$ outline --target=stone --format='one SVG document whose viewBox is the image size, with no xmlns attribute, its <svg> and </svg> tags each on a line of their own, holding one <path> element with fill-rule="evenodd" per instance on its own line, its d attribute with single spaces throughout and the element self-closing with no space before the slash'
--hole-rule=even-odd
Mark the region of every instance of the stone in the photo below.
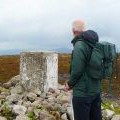
<svg viewBox="0 0 120 120">
<path fill-rule="evenodd" d="M 6 97 L 5 95 L 0 95 L 0 100 L 3 99 L 7 98 Z"/>
<path fill-rule="evenodd" d="M 120 115 L 114 115 L 112 119 L 110 120 L 120 120 Z"/>
<path fill-rule="evenodd" d="M 27 108 L 31 106 L 33 104 L 29 101 L 25 102 L 22 104 Z"/>
<path fill-rule="evenodd" d="M 106 109 L 102 111 L 102 114 L 103 118 L 108 119 L 106 120 L 110 120 L 115 113 L 115 112 L 108 109 Z"/>
<path fill-rule="evenodd" d="M 23 104 L 23 100 L 19 100 L 17 104 L 18 105 L 22 105 Z"/>
<path fill-rule="evenodd" d="M 38 115 L 37 120 L 56 120 L 54 116 L 50 115 L 47 111 L 39 111 L 41 112 L 37 113 Z"/>
<path fill-rule="evenodd" d="M 0 82 L 0 86 L 2 86 L 4 84 Z"/>
<path fill-rule="evenodd" d="M 17 102 L 21 100 L 21 96 L 17 94 L 13 94 L 11 95 L 6 97 L 6 100 L 10 103 L 15 103 L 13 104 L 19 103 Z"/>
<path fill-rule="evenodd" d="M 39 118 L 40 114 L 40 111 L 42 110 L 38 109 L 34 109 L 34 113 L 37 118 Z"/>
<path fill-rule="evenodd" d="M 17 116 L 15 120 L 29 120 L 29 118 L 25 115 L 22 114 L 21 116 L 21 114 Z"/>
<path fill-rule="evenodd" d="M 49 88 L 57 89 L 58 85 L 58 54 L 54 52 L 47 52 L 43 51 L 45 52 L 22 52 L 20 55 L 20 71 L 21 83 L 23 87 L 24 87 L 26 91 L 35 91 L 33 90 L 38 89 L 42 92 L 47 92 Z"/>
<path fill-rule="evenodd" d="M 48 103 L 45 99 L 42 103 L 43 106 L 45 106 L 49 104 L 49 101 Z"/>
<path fill-rule="evenodd" d="M 58 84 L 58 89 L 60 90 L 64 90 L 64 85 Z"/>
<path fill-rule="evenodd" d="M 55 93 L 55 89 L 51 88 L 49 88 L 48 92 L 53 93 Z"/>
<path fill-rule="evenodd" d="M 54 102 L 55 103 L 57 101 L 55 97 L 53 96 L 49 96 L 48 99 L 49 103 L 53 103 Z"/>
<path fill-rule="evenodd" d="M 3 83 L 3 87 L 7 89 L 10 89 L 8 88 L 12 87 L 12 83 L 10 82 L 6 82 L 8 83 Z"/>
<path fill-rule="evenodd" d="M 7 96 L 10 95 L 10 92 L 8 91 L 4 92 L 1 92 L 1 95 Z"/>
<path fill-rule="evenodd" d="M 54 105 L 54 109 L 60 112 L 61 113 L 63 113 L 67 112 L 67 108 L 62 107 L 61 104 L 55 103 Z"/>
<path fill-rule="evenodd" d="M 114 108 L 115 108 L 119 107 L 118 103 L 114 102 L 112 102 Z"/>
<path fill-rule="evenodd" d="M 43 93 L 39 96 L 44 99 L 48 98 L 46 93 Z"/>
<path fill-rule="evenodd" d="M 25 114 L 27 110 L 27 108 L 21 105 L 14 105 L 13 108 L 13 112 L 16 114 L 20 115 L 21 114 Z"/>
<path fill-rule="evenodd" d="M 41 108 L 42 104 L 41 106 L 41 100 L 38 100 L 34 101 L 32 104 L 31 102 L 31 106 L 37 108 Z"/>
<path fill-rule="evenodd" d="M 12 94 L 22 94 L 24 91 L 22 86 L 20 85 L 18 85 L 14 87 L 10 90 L 11 95 Z"/>
<path fill-rule="evenodd" d="M 63 115 L 62 113 L 61 120 L 68 120 L 67 117 L 66 113 L 64 113 Z"/>
<path fill-rule="evenodd" d="M 73 120 L 73 110 L 72 105 L 71 107 L 67 107 L 67 112 L 70 119 Z"/>
<path fill-rule="evenodd" d="M 49 103 L 50 104 L 44 105 L 45 108 L 48 112 L 53 111 L 54 111 L 54 107 Z"/>
<path fill-rule="evenodd" d="M 0 116 L 0 120 L 8 120 L 4 117 Z"/>
<path fill-rule="evenodd" d="M 57 97 L 58 103 L 64 104 L 65 103 L 69 103 L 70 101 L 70 97 L 66 95 L 61 95 Z"/>
<path fill-rule="evenodd" d="M 34 109 L 32 106 L 28 107 L 27 112 L 27 113 L 35 111 L 34 110 Z"/>
<path fill-rule="evenodd" d="M 11 82 L 12 86 L 14 86 L 20 82 L 21 80 L 20 75 L 19 75 L 12 77 L 10 81 L 8 82 Z"/>
<path fill-rule="evenodd" d="M 35 93 L 28 93 L 27 96 L 28 101 L 33 102 L 36 100 L 37 96 Z"/>
<path fill-rule="evenodd" d="M 53 117 L 54 115 L 55 120 L 61 120 L 60 117 L 60 113 L 57 111 L 50 111 L 50 113 Z"/>
<path fill-rule="evenodd" d="M 18 83 L 20 82 L 20 75 L 16 75 L 18 76 L 14 76 L 14 77 L 9 80 L 11 81 L 7 81 L 9 82 L 3 84 L 3 87 L 8 89 L 13 86 L 14 86 Z"/>
<path fill-rule="evenodd" d="M 8 93 L 9 91 L 10 90 L 3 87 L 0 87 L 0 91 L 1 95 L 3 93 Z"/>
<path fill-rule="evenodd" d="M 36 97 L 40 97 L 41 93 L 42 92 L 38 89 L 34 90 L 33 93 L 34 93 L 38 96 Z"/>
</svg>

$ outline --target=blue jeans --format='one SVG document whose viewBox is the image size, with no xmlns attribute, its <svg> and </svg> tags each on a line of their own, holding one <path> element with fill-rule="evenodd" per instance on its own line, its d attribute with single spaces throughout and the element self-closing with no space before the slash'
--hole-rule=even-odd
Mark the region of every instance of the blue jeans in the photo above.
<svg viewBox="0 0 120 120">
<path fill-rule="evenodd" d="M 101 98 L 99 93 L 98 95 L 85 97 L 79 97 L 73 96 L 72 103 L 73 103 L 74 119 L 77 120 L 102 120 L 101 107 Z"/>
</svg>

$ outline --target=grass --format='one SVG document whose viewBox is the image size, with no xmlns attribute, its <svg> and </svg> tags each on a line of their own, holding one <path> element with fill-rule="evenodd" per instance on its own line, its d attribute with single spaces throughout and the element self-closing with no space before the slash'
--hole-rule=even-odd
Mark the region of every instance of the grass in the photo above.
<svg viewBox="0 0 120 120">
<path fill-rule="evenodd" d="M 112 101 L 105 101 L 107 102 L 102 102 L 102 105 L 103 109 L 107 109 L 111 110 L 115 112 L 115 114 L 120 114 L 120 106 L 117 106 L 117 107 L 113 105 Z"/>
<path fill-rule="evenodd" d="M 19 55 L 13 55 L 15 56 L 11 55 L 13 56 L 0 56 L 0 82 L 6 82 L 11 78 L 14 76 L 19 74 L 19 66 L 20 60 L 19 59 Z"/>
<path fill-rule="evenodd" d="M 0 82 L 4 83 L 5 82 L 6 82 L 12 78 L 14 76 L 18 75 L 19 73 L 20 57 L 19 55 L 10 55 L 6 56 L 0 56 Z M 69 74 L 70 67 L 71 55 L 69 54 L 59 54 L 58 57 L 58 73 L 62 75 L 67 74 Z M 118 63 L 118 79 L 113 79 L 112 82 L 112 90 L 114 91 L 111 91 L 115 94 L 120 95 L 120 54 L 119 57 L 117 61 Z M 107 92 L 109 81 L 103 81 L 103 88 L 105 92 Z M 63 77 L 63 81 L 64 83 L 64 79 Z M 60 84 L 62 81 L 61 79 Z"/>
</svg>

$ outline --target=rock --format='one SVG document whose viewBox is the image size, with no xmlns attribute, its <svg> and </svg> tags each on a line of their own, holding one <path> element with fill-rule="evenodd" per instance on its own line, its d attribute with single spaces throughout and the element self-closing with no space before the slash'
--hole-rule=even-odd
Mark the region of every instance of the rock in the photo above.
<svg viewBox="0 0 120 120">
<path fill-rule="evenodd" d="M 65 103 L 69 103 L 70 101 L 70 97 L 66 95 L 61 95 L 57 97 L 58 103 L 64 104 Z"/>
<path fill-rule="evenodd" d="M 30 107 L 32 103 L 29 101 L 25 102 L 23 104 L 26 108 Z"/>
<path fill-rule="evenodd" d="M 14 86 L 21 81 L 21 79 L 20 75 L 18 75 L 13 77 L 12 77 L 10 81 L 12 84 L 12 86 Z"/>
<path fill-rule="evenodd" d="M 112 119 L 110 120 L 120 120 L 120 115 L 114 115 Z"/>
<path fill-rule="evenodd" d="M 13 112 L 16 114 L 20 115 L 21 114 L 25 114 L 27 110 L 27 108 L 21 105 L 14 105 L 13 108 Z"/>
<path fill-rule="evenodd" d="M 44 106 L 47 111 L 49 111 L 49 112 L 54 110 L 54 108 L 50 103 L 48 104 L 45 106 Z"/>
<path fill-rule="evenodd" d="M 61 90 L 56 90 L 57 97 L 59 95 Z"/>
<path fill-rule="evenodd" d="M 41 117 L 40 116 L 40 111 L 42 110 L 38 109 L 34 109 L 34 113 L 37 118 Z"/>
<path fill-rule="evenodd" d="M 52 96 L 49 96 L 48 101 L 49 103 L 53 104 L 57 102 L 56 98 Z"/>
<path fill-rule="evenodd" d="M 0 95 L 0 100 L 3 99 L 7 98 L 6 97 L 5 95 Z"/>
<path fill-rule="evenodd" d="M 73 120 L 73 111 L 72 107 L 67 107 L 67 112 L 70 119 Z"/>
<path fill-rule="evenodd" d="M 48 92 L 53 93 L 55 93 L 55 89 L 51 88 L 49 88 Z"/>
<path fill-rule="evenodd" d="M 115 108 L 119 107 L 118 103 L 114 102 L 112 102 L 114 108 Z"/>
<path fill-rule="evenodd" d="M 1 95 L 3 93 L 8 93 L 9 91 L 10 90 L 3 87 L 0 87 L 0 91 Z"/>
<path fill-rule="evenodd" d="M 63 113 L 67 112 L 67 109 L 61 106 L 61 104 L 59 104 L 55 103 L 54 105 L 54 109 L 58 111 L 63 114 Z"/>
<path fill-rule="evenodd" d="M 29 108 L 28 106 L 27 113 L 34 111 L 34 108 L 30 106 Z"/>
<path fill-rule="evenodd" d="M 15 120 L 29 120 L 29 118 L 25 115 L 18 115 Z"/>
<path fill-rule="evenodd" d="M 0 116 L 0 120 L 8 120 L 4 117 Z"/>
<path fill-rule="evenodd" d="M 62 113 L 61 120 L 68 120 L 67 117 L 66 113 L 64 113 L 63 115 Z"/>
<path fill-rule="evenodd" d="M 60 113 L 57 111 L 50 111 L 50 114 L 55 117 L 55 120 L 61 120 L 60 117 Z"/>
<path fill-rule="evenodd" d="M 49 101 L 48 103 L 45 99 L 42 103 L 43 106 L 45 106 L 49 104 Z"/>
<path fill-rule="evenodd" d="M 19 103 L 17 102 L 21 100 L 21 96 L 17 94 L 13 94 L 11 95 L 6 97 L 6 100 L 10 103 L 15 103 L 13 104 Z"/>
<path fill-rule="evenodd" d="M 38 115 L 37 120 L 56 120 L 54 116 L 50 115 L 48 112 L 44 111 L 40 111 L 39 113 L 39 117 Z"/>
<path fill-rule="evenodd" d="M 44 99 L 48 99 L 47 95 L 45 94 L 47 93 L 43 93 L 39 96 Z"/>
<path fill-rule="evenodd" d="M 14 77 L 8 82 L 3 84 L 3 87 L 9 89 L 10 87 L 15 86 L 18 82 L 19 84 L 20 79 L 20 75 L 18 75 Z"/>
<path fill-rule="evenodd" d="M 64 85 L 58 84 L 58 89 L 60 90 L 64 90 Z"/>
<path fill-rule="evenodd" d="M 17 104 L 18 105 L 22 105 L 23 104 L 23 100 L 19 100 Z"/>
<path fill-rule="evenodd" d="M 41 100 L 38 100 L 34 101 L 32 104 L 31 102 L 31 106 L 37 108 L 41 108 L 42 107 L 41 102 Z"/>
<path fill-rule="evenodd" d="M 115 112 L 108 109 L 106 109 L 102 111 L 102 114 L 103 118 L 108 119 L 106 120 L 110 120 L 115 113 Z"/>
<path fill-rule="evenodd" d="M 10 95 L 10 92 L 8 91 L 4 92 L 1 92 L 1 95 L 7 96 Z"/>
<path fill-rule="evenodd" d="M 34 93 L 28 93 L 27 98 L 30 102 L 34 102 L 37 97 L 38 96 Z"/>
<path fill-rule="evenodd" d="M 24 91 L 22 86 L 20 85 L 18 85 L 14 87 L 10 90 L 11 95 L 12 94 L 22 94 L 23 92 Z"/>
<path fill-rule="evenodd" d="M 2 86 L 4 84 L 0 82 L 0 86 Z"/>
<path fill-rule="evenodd" d="M 38 89 L 34 90 L 33 93 L 34 93 L 38 96 L 36 97 L 40 97 L 41 93 L 42 92 Z"/>
<path fill-rule="evenodd" d="M 7 89 L 10 89 L 8 88 L 12 87 L 12 83 L 10 82 L 6 82 L 8 83 L 3 83 L 3 87 Z"/>
</svg>

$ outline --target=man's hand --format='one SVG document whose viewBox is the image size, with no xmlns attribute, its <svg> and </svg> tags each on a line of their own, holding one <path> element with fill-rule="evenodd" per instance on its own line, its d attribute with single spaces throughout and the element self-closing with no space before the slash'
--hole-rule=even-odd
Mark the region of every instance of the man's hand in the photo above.
<svg viewBox="0 0 120 120">
<path fill-rule="evenodd" d="M 64 84 L 64 90 L 66 91 L 70 90 L 70 88 L 67 82 Z"/>
</svg>

